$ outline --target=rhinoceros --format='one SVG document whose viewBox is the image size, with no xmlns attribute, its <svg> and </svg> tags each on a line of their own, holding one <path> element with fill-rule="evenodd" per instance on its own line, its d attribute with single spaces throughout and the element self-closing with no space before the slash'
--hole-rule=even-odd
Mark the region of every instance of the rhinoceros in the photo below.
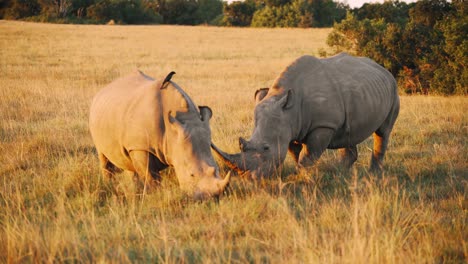
<svg viewBox="0 0 468 264">
<path fill-rule="evenodd" d="M 220 178 L 219 169 L 212 155 L 210 146 L 211 142 L 211 133 L 209 123 L 212 113 L 211 108 L 204 106 L 197 107 L 191 99 L 171 78 L 176 73 L 172 72 L 162 81 L 158 81 L 136 70 L 134 73 L 116 80 L 98 92 L 95 96 L 91 106 L 89 124 L 91 134 L 98 153 L 102 172 L 105 179 L 112 179 L 115 173 L 126 170 L 134 172 L 137 183 L 145 182 L 144 186 L 153 188 L 160 180 L 159 172 L 169 166 L 173 166 L 181 189 L 192 195 L 197 199 L 219 196 L 228 184 L 230 177 L 229 172 L 224 179 Z"/>
<path fill-rule="evenodd" d="M 230 167 L 241 173 L 250 172 L 253 177 L 271 175 L 283 162 L 288 151 L 291 153 L 299 168 L 311 166 L 317 161 L 325 149 L 339 149 L 342 162 L 349 167 L 356 161 L 358 155 L 356 145 L 362 142 L 373 133 L 374 144 L 370 167 L 371 171 L 380 172 L 392 129 L 398 116 L 400 103 L 395 79 L 390 72 L 369 58 L 350 56 L 344 52 L 332 57 L 321 59 L 306 55 L 298 58 L 281 73 L 270 88 L 264 88 L 256 91 L 255 96 L 256 104 L 254 114 L 255 128 L 249 141 L 239 137 L 241 153 L 229 154 L 212 145 L 213 148 L 226 163 Z"/>
</svg>

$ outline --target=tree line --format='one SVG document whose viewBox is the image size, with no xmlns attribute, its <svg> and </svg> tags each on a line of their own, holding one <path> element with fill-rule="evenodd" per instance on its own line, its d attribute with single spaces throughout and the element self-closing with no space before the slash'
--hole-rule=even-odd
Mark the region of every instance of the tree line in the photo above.
<svg viewBox="0 0 468 264">
<path fill-rule="evenodd" d="M 382 3 L 364 4 L 361 8 L 350 9 L 349 6 L 332 0 L 254 0 L 236 1 L 229 3 L 218 0 L 0 0 L 0 19 L 21 19 L 45 22 L 76 23 L 106 23 L 110 21 L 121 24 L 171 24 L 192 25 L 205 24 L 221 26 L 254 27 L 334 27 L 326 42 L 333 49 L 333 53 L 344 51 L 360 56 L 365 56 L 373 59 L 388 69 L 398 80 L 400 88 L 406 93 L 439 94 L 468 94 L 468 72 L 466 68 L 468 61 L 468 24 L 467 5 L 465 0 L 423 0 L 409 4 L 395 0 Z M 319 55 L 332 55 L 322 50 Z"/>
<path fill-rule="evenodd" d="M 116 23 L 123 24 L 171 24 L 190 25 L 207 24 L 221 26 L 285 27 L 329 27 L 345 17 L 348 6 L 329 0 L 254 0 L 236 1 L 229 3 L 218 0 L 0 0 L 0 19 L 19 19 L 44 22 L 75 23 L 106 23 L 112 20 Z"/>
</svg>

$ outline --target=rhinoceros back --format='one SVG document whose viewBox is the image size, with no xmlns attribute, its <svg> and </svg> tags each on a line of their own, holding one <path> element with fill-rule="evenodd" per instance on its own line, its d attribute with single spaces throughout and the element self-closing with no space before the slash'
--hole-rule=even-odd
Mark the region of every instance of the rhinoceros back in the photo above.
<svg viewBox="0 0 468 264">
<path fill-rule="evenodd" d="M 124 77 L 118 79 L 107 86 L 97 93 L 93 100 L 90 111 L 90 130 L 96 147 L 99 152 L 103 154 L 113 163 L 117 166 L 124 169 L 132 170 L 132 164 L 127 153 L 132 150 L 144 150 L 156 154 L 162 135 L 161 107 L 159 103 L 159 95 L 156 82 L 151 78 L 138 71 Z"/>
<path fill-rule="evenodd" d="M 332 142 L 330 147 L 342 147 L 356 145 L 364 140 L 381 126 L 393 110 L 393 108 L 399 106 L 399 101 L 396 82 L 393 76 L 384 68 L 372 60 L 362 57 L 354 57 L 347 54 L 338 54 L 340 55 L 323 60 L 329 70 L 336 78 L 334 81 L 339 89 L 344 108 L 344 122 L 336 137 Z"/>
<path fill-rule="evenodd" d="M 321 59 L 306 55 L 299 58 L 289 66 L 285 70 L 275 81 L 267 96 L 275 96 L 283 93 L 287 90 L 293 90 L 296 97 L 300 102 L 301 128 L 297 133 L 297 139 L 301 140 L 316 128 L 325 127 L 335 130 L 336 134 L 329 147 L 336 148 L 355 145 L 361 142 L 379 128 L 391 111 L 398 99 L 396 82 L 392 75 L 384 68 L 368 58 L 350 56 L 344 52 L 333 57 Z"/>
<path fill-rule="evenodd" d="M 398 95 L 396 82 L 392 74 L 375 62 L 367 58 L 361 57 L 354 57 L 344 53 L 332 57 L 320 60 L 323 76 L 315 76 L 316 78 L 327 80 L 317 83 L 327 83 L 327 85 L 319 87 L 313 84 L 308 86 L 309 91 L 305 91 L 307 100 L 309 104 L 317 104 L 320 100 L 328 102 L 329 107 L 326 114 L 322 109 L 320 115 L 314 117 L 317 124 L 329 122 L 333 120 L 331 127 L 336 130 L 336 134 L 330 144 L 329 148 L 338 148 L 356 145 L 364 140 L 381 126 L 398 103 Z M 323 98 L 318 98 L 316 89 Z M 316 91 L 311 93 L 310 90 Z"/>
</svg>

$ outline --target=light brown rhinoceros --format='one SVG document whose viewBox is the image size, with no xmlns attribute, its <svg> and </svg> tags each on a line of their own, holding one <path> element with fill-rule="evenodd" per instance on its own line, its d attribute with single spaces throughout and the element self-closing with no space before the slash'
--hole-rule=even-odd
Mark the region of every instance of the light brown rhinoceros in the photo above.
<svg viewBox="0 0 468 264">
<path fill-rule="evenodd" d="M 157 81 L 139 71 L 137 71 L 113 82 L 97 93 L 91 105 L 89 122 L 91 134 L 98 152 L 103 174 L 108 179 L 121 169 L 135 172 L 139 179 L 146 183 L 154 183 L 161 179 L 159 171 L 169 166 L 173 166 L 181 188 L 199 199 L 210 197 L 217 197 L 229 183 L 230 173 L 222 180 L 219 175 L 219 169 L 213 158 L 210 147 L 211 139 L 211 133 L 209 123 L 212 113 L 210 108 L 205 106 L 197 107 L 187 94 L 175 83 L 171 81 L 173 71 L 162 81 Z"/>
<path fill-rule="evenodd" d="M 254 176 L 269 175 L 283 163 L 288 149 L 300 167 L 313 165 L 326 149 L 340 149 L 343 162 L 350 167 L 357 159 L 357 145 L 373 134 L 374 138 L 374 147 L 371 162 L 371 170 L 380 171 L 391 132 L 398 115 L 400 105 L 396 82 L 391 73 L 370 59 L 342 53 L 333 57 L 321 59 L 310 56 L 303 56 L 297 59 L 283 71 L 275 81 L 270 89 L 259 89 L 255 94 L 256 105 L 255 110 L 255 127 L 250 140 L 239 139 L 241 154 L 228 154 L 212 145 L 215 150 L 230 167 L 241 172 L 249 171 Z"/>
</svg>

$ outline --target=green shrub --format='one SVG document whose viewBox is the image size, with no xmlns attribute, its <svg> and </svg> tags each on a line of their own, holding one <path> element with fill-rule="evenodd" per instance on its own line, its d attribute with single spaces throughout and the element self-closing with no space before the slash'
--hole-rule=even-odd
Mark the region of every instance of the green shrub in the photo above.
<svg viewBox="0 0 468 264">
<path fill-rule="evenodd" d="M 103 0 L 91 6 L 87 9 L 88 16 L 90 19 L 94 19 L 98 21 L 105 22 L 112 20 L 116 21 L 117 23 L 128 24 L 157 24 L 162 22 L 162 18 L 159 14 L 154 12 L 152 9 L 148 8 L 143 5 L 141 0 Z"/>
<path fill-rule="evenodd" d="M 39 14 L 41 10 L 41 6 L 39 4 L 36 0 L 12 0 L 8 8 L 4 10 L 4 14 L 3 17 L 9 19 L 19 19 L 27 17 L 34 16 Z"/>
<path fill-rule="evenodd" d="M 268 6 L 255 12 L 252 21 L 251 26 L 254 27 L 297 27 L 301 21 L 301 14 L 299 9 L 301 5 L 299 1 L 290 4 L 279 6 Z"/>
<path fill-rule="evenodd" d="M 225 4 L 223 12 L 224 16 L 222 21 L 222 25 L 227 26 L 239 26 L 243 27 L 246 26 L 250 26 L 253 16 L 256 10 L 256 6 L 254 1 L 250 0 L 242 1 L 235 1 L 229 4 Z"/>
<path fill-rule="evenodd" d="M 422 0 L 413 5 L 408 11 L 394 9 L 395 16 L 386 13 L 370 19 L 364 16 L 348 14 L 346 18 L 335 25 L 327 40 L 327 44 L 333 48 L 335 52 L 345 51 L 359 55 L 369 57 L 385 67 L 397 77 L 401 88 L 405 93 L 440 94 L 467 94 L 468 74 L 464 67 L 468 62 L 468 42 L 466 38 L 468 31 L 468 17 L 464 2 L 460 0 L 454 1 L 452 5 L 444 0 L 433 1 L 429 0 Z M 404 13 L 408 14 L 408 17 L 394 17 Z M 396 7 L 400 2 L 395 2 Z M 366 9 L 372 10 L 367 5 Z M 401 24 L 401 20 L 407 22 Z"/>
<path fill-rule="evenodd" d="M 455 12 L 437 22 L 435 27 L 443 34 L 444 41 L 443 46 L 435 50 L 435 54 L 443 63 L 434 71 L 434 75 L 430 85 L 432 90 L 437 91 L 442 94 L 468 94 L 468 72 L 466 69 L 466 65 L 468 65 L 468 40 L 466 36 L 468 35 L 468 11 L 463 1 L 454 1 Z"/>
<path fill-rule="evenodd" d="M 265 5 L 258 8 L 253 17 L 251 26 L 256 27 L 327 27 L 332 26 L 334 22 L 342 20 L 346 14 L 346 7 L 341 4 L 328 0 L 311 1 L 299 0 L 292 1 L 283 1 L 277 4 L 274 0 L 271 4 L 268 0 Z"/>
<path fill-rule="evenodd" d="M 214 24 L 218 23 L 216 19 L 217 19 L 219 20 L 219 16 L 222 15 L 223 11 L 223 2 L 220 0 L 198 0 L 198 7 L 196 11 L 197 22 L 199 23 L 208 24 Z"/>
</svg>

